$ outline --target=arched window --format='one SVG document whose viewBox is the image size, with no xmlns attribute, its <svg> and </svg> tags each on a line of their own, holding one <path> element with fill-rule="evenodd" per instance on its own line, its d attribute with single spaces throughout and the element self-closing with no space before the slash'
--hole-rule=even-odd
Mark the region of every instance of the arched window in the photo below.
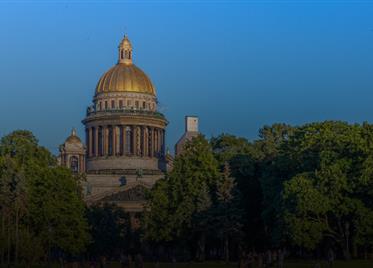
<svg viewBox="0 0 373 268">
<path fill-rule="evenodd" d="M 131 127 L 126 127 L 126 140 L 125 153 L 127 154 L 131 154 L 133 149 L 132 147 L 132 143 L 133 133 Z"/>
<path fill-rule="evenodd" d="M 115 101 L 113 99 L 111 102 L 111 108 L 114 109 L 115 109 Z"/>
<path fill-rule="evenodd" d="M 113 155 L 113 128 L 111 125 L 108 129 L 108 155 Z"/>
<path fill-rule="evenodd" d="M 124 53 L 122 52 L 124 52 L 122 48 L 121 53 L 121 59 L 125 58 L 124 57 Z"/>
<path fill-rule="evenodd" d="M 108 101 L 105 101 L 105 110 L 109 109 L 108 108 Z"/>
<path fill-rule="evenodd" d="M 98 129 L 98 154 L 99 156 L 103 156 L 103 137 L 102 128 L 101 125 Z"/>
<path fill-rule="evenodd" d="M 78 173 L 79 171 L 79 162 L 78 157 L 74 156 L 73 155 L 70 159 L 70 168 L 73 173 Z"/>
<path fill-rule="evenodd" d="M 102 102 L 100 100 L 99 105 L 99 109 L 101 112 L 102 108 Z"/>
<path fill-rule="evenodd" d="M 123 101 L 121 100 L 119 100 L 119 108 L 122 109 L 123 107 Z"/>
</svg>

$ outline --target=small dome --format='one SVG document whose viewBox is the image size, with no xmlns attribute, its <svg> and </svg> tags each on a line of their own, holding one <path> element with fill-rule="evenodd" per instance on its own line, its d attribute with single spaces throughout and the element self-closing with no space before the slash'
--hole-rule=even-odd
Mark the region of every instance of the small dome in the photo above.
<svg viewBox="0 0 373 268">
<path fill-rule="evenodd" d="M 76 131 L 75 129 L 72 129 L 71 135 L 66 139 L 65 143 L 82 143 L 80 138 L 77 136 Z"/>
<path fill-rule="evenodd" d="M 148 77 L 143 71 L 133 64 L 119 63 L 113 67 L 106 72 L 100 79 L 97 85 L 96 90 L 96 95 L 101 93 L 116 92 L 131 92 L 149 94 L 155 96 L 156 94 L 155 89 L 151 81 Z"/>
</svg>

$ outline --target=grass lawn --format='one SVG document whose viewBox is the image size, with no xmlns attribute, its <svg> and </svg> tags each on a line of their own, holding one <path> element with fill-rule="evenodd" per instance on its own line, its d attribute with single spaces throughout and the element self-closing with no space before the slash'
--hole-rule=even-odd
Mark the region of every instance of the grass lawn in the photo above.
<svg viewBox="0 0 373 268">
<path fill-rule="evenodd" d="M 236 268 L 238 267 L 237 263 L 227 264 L 220 262 L 208 262 L 204 263 L 197 263 L 185 264 L 179 263 L 175 265 L 171 264 L 164 263 L 160 264 L 159 268 Z M 337 261 L 333 267 L 334 268 L 373 268 L 373 261 L 351 261 L 347 262 L 343 261 Z M 284 268 L 313 268 L 315 264 L 314 262 L 300 261 L 289 261 L 285 263 Z M 154 264 L 146 264 L 144 268 L 155 268 Z M 322 268 L 329 268 L 325 262 L 322 262 L 321 265 Z M 112 268 L 116 268 L 121 266 L 117 264 L 108 267 Z M 272 266 L 274 268 L 277 266 Z"/>
<path fill-rule="evenodd" d="M 204 263 L 178 263 L 175 265 L 168 263 L 163 263 L 158 266 L 161 268 L 239 268 L 237 263 L 226 264 L 222 262 L 206 262 Z M 335 262 L 333 268 L 373 268 L 373 261 L 353 260 L 355 261 L 339 261 Z M 315 264 L 314 262 L 290 260 L 285 263 L 284 268 L 313 268 Z M 89 268 L 89 266 L 81 266 L 77 265 L 67 264 L 64 268 L 78 268 L 85 267 Z M 107 264 L 107 268 L 119 268 L 122 266 L 118 263 Z M 149 263 L 145 264 L 145 268 L 155 268 L 154 264 Z M 327 264 L 324 262 L 321 263 L 321 268 L 328 268 Z M 32 266 L 33 268 L 48 267 L 46 266 L 42 266 Z M 52 265 L 53 268 L 58 268 L 61 266 L 54 264 L 56 265 Z M 25 267 L 23 264 L 17 267 Z M 276 268 L 278 266 L 272 266 L 272 268 Z M 135 268 L 133 264 L 131 268 Z M 255 266 L 251 268 L 257 268 Z"/>
</svg>

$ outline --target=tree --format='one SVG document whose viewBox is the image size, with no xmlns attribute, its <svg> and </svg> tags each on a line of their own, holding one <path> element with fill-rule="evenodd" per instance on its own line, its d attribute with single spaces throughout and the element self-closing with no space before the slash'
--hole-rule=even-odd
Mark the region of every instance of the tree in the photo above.
<svg viewBox="0 0 373 268">
<path fill-rule="evenodd" d="M 274 124 L 271 126 L 265 126 L 259 130 L 259 140 L 255 141 L 254 146 L 261 153 L 257 153 L 259 156 L 257 163 L 257 168 L 256 177 L 259 179 L 262 196 L 262 205 L 261 218 L 264 224 L 265 235 L 268 241 L 266 246 L 279 246 L 287 242 L 285 233 L 284 232 L 284 224 L 282 215 L 283 211 L 282 199 L 283 185 L 284 181 L 290 178 L 294 172 L 295 168 L 292 164 L 287 155 L 287 149 L 284 147 L 292 136 L 296 128 L 290 126 L 285 124 Z"/>
<path fill-rule="evenodd" d="M 313 249 L 323 241 L 329 240 L 339 246 L 345 258 L 349 260 L 351 253 L 351 247 L 364 244 L 372 240 L 373 221 L 369 221 L 373 216 L 373 208 L 371 204 L 371 193 L 365 189 L 373 187 L 373 175 L 372 168 L 373 150 L 371 144 L 372 137 L 371 126 L 367 125 L 352 125 L 342 122 L 325 121 L 327 122 L 309 124 L 299 128 L 289 140 L 287 147 L 287 154 L 292 163 L 298 167 L 298 173 L 285 183 L 284 193 L 285 221 L 289 229 L 290 235 L 295 244 L 308 248 Z"/>
<path fill-rule="evenodd" d="M 224 259 L 228 264 L 230 257 L 229 251 L 230 245 L 230 240 L 236 238 L 236 239 L 242 236 L 242 226 L 243 218 L 242 220 L 243 212 L 240 208 L 239 201 L 240 196 L 237 190 L 235 180 L 231 177 L 231 173 L 228 162 L 226 163 L 224 168 L 223 175 L 223 180 L 219 182 L 216 193 L 217 197 L 216 203 L 212 209 L 212 213 L 214 221 L 211 224 L 213 228 L 218 234 L 219 237 L 223 240 L 224 248 Z"/>
<path fill-rule="evenodd" d="M 81 198 L 79 183 L 69 170 L 57 166 L 54 158 L 50 152 L 39 145 L 35 137 L 28 131 L 16 131 L 0 139 L 0 200 L 1 237 L 6 239 L 7 243 L 1 243 L 1 261 L 5 262 L 5 251 L 7 255 L 7 262 L 10 263 L 12 257 L 15 264 L 20 259 L 30 264 L 30 261 L 35 261 L 52 250 L 60 250 L 71 254 L 75 254 L 83 250 L 88 238 L 87 226 L 84 216 L 84 204 Z M 33 245 L 27 249 L 26 245 Z"/>
<path fill-rule="evenodd" d="M 163 179 L 158 182 L 150 193 L 148 203 L 148 209 L 146 210 L 144 223 L 146 232 L 146 238 L 152 241 L 159 242 L 174 242 L 180 239 L 184 239 L 188 240 L 189 235 L 192 231 L 194 216 L 201 211 L 201 200 L 205 200 L 209 198 L 207 192 L 211 192 L 214 187 L 216 188 L 217 181 L 221 178 L 218 168 L 218 164 L 213 155 L 212 150 L 208 142 L 204 137 L 200 135 L 189 142 L 184 147 L 183 154 L 175 159 L 173 170 Z"/>
<path fill-rule="evenodd" d="M 239 210 L 243 213 L 241 218 L 242 232 L 241 240 L 244 241 L 244 246 L 251 248 L 263 248 L 265 239 L 263 222 L 261 217 L 262 211 L 263 196 L 260 181 L 261 172 L 260 168 L 261 160 L 263 157 L 263 152 L 259 150 L 259 146 L 255 145 L 244 138 L 236 137 L 232 135 L 223 134 L 215 138 L 211 138 L 211 142 L 215 157 L 223 168 L 230 167 L 230 176 L 234 178 L 235 184 L 235 192 L 239 193 L 235 204 Z"/>
<path fill-rule="evenodd" d="M 102 206 L 96 206 L 88 208 L 86 214 L 90 228 L 91 238 L 91 242 L 88 248 L 88 251 L 91 256 L 112 256 L 119 255 L 117 251 L 129 250 L 131 244 L 130 237 L 130 222 L 129 215 L 122 209 L 114 205 L 106 204 Z"/>
</svg>

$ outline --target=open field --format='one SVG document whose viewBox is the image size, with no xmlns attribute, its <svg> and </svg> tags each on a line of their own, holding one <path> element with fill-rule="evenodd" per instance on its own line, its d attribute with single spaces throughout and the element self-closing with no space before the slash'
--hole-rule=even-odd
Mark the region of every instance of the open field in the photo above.
<svg viewBox="0 0 373 268">
<path fill-rule="evenodd" d="M 222 262 L 207 262 L 203 263 L 179 263 L 175 264 L 167 263 L 161 263 L 158 268 L 237 268 L 238 264 L 236 263 L 226 264 Z M 355 260 L 353 261 L 336 261 L 333 268 L 373 268 L 373 261 Z M 315 262 L 309 261 L 297 261 L 287 261 L 284 266 L 284 268 L 312 268 L 315 266 Z M 119 268 L 121 267 L 119 263 L 112 263 L 105 266 L 108 268 Z M 89 268 L 89 266 L 82 266 L 69 264 L 64 266 L 67 268 L 76 268 L 85 267 Z M 146 263 L 144 268 L 152 268 L 156 267 L 155 265 L 150 263 Z M 326 262 L 321 262 L 321 268 L 329 268 Z M 136 268 L 133 264 L 130 268 Z M 58 265 L 54 266 L 55 267 L 61 267 Z M 42 266 L 34 266 L 34 268 Z M 278 266 L 270 266 L 275 268 Z M 99 265 L 95 266 L 99 268 Z M 251 267 L 255 268 L 256 266 Z"/>
<path fill-rule="evenodd" d="M 157 267 L 162 268 L 237 268 L 239 264 L 235 263 L 226 264 L 222 262 L 207 262 L 203 263 L 179 263 L 175 264 L 169 263 L 162 263 Z M 336 261 L 333 268 L 373 268 L 373 260 L 369 261 L 359 260 L 355 260 L 353 261 Z M 309 261 L 295 261 L 287 261 L 284 266 L 284 268 L 315 268 L 315 262 Z M 74 264 L 65 264 L 64 268 L 92 268 L 88 264 L 84 265 Z M 31 267 L 33 268 L 59 268 L 62 266 L 55 264 L 51 266 L 41 265 L 37 265 Z M 108 263 L 106 268 L 119 268 L 121 267 L 119 263 Z M 146 263 L 144 268 L 155 268 L 156 266 L 151 263 Z M 327 262 L 322 262 L 320 268 L 328 268 Z M 20 265 L 16 267 L 27 267 L 24 265 Z M 130 268 L 136 268 L 133 264 Z M 276 268 L 278 266 L 271 266 L 272 268 Z M 98 263 L 95 267 L 99 268 Z M 258 266 L 254 266 L 250 268 L 255 268 Z M 0 266 L 1 267 L 7 267 L 5 266 Z M 10 267 L 15 267 L 14 265 Z"/>
<path fill-rule="evenodd" d="M 179 264 L 175 265 L 169 264 L 161 264 L 159 268 L 237 268 L 239 264 L 233 263 L 228 265 L 224 263 L 194 263 L 192 264 Z M 351 262 L 337 261 L 333 267 L 334 268 L 373 268 L 373 261 L 349 261 Z M 288 261 L 284 266 L 284 268 L 313 268 L 316 262 L 294 261 Z M 151 268 L 156 267 L 152 264 L 148 264 L 144 267 Z M 321 265 L 322 268 L 328 268 L 327 264 L 323 262 Z M 120 267 L 118 266 L 112 266 L 115 267 Z M 275 267 L 277 266 L 272 266 Z"/>
</svg>

